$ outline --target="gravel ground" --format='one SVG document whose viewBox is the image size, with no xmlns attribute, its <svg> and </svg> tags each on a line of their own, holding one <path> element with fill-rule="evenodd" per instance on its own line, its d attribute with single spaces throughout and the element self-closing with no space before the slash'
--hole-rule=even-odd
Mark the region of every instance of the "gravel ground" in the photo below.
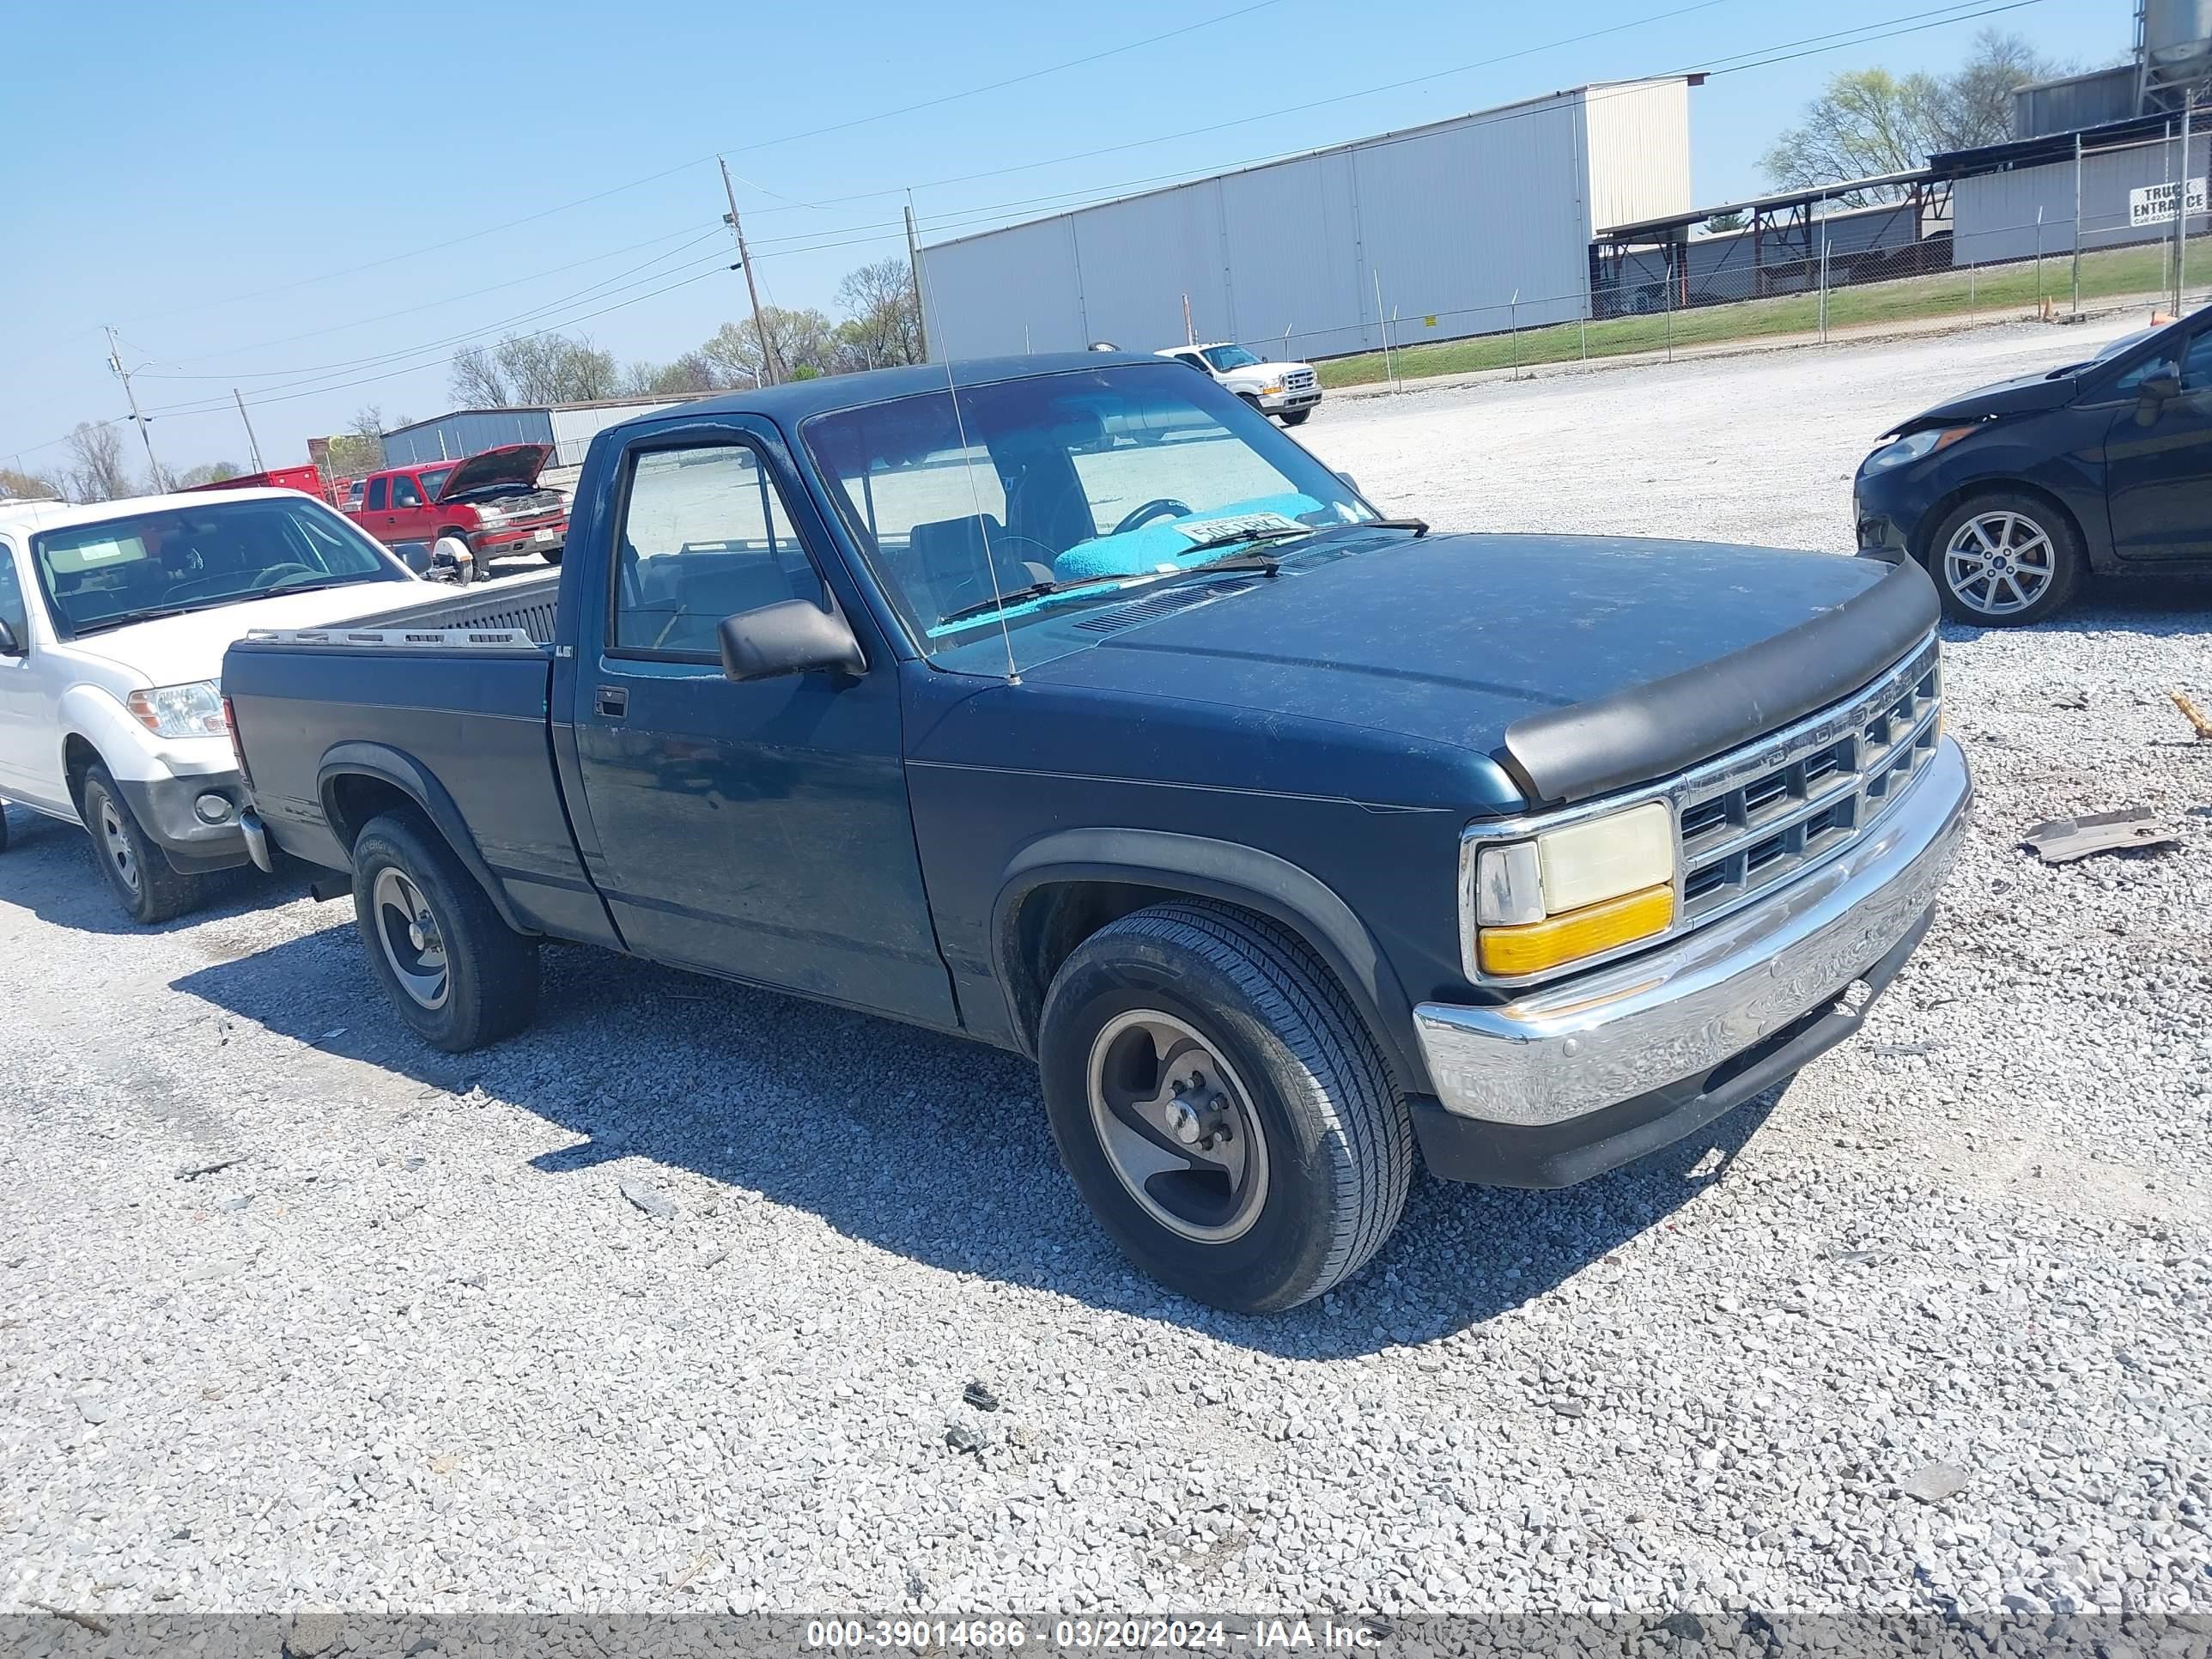
<svg viewBox="0 0 2212 1659">
<path fill-rule="evenodd" d="M 0 943 L 11 970 L 0 1257 L 0 1606 L 132 1610 L 1150 1607 L 1547 1610 L 2212 1609 L 2212 1146 L 2208 957 L 2212 745 L 2191 746 L 2167 689 L 2212 701 L 2206 596 L 2100 592 L 2054 627 L 1949 639 L 1949 719 L 1979 774 L 1978 822 L 1938 924 L 1862 1038 L 1705 1137 L 1566 1194 L 1422 1187 L 1384 1255 L 1324 1303 L 1267 1322 L 1206 1313 L 1127 1273 L 1057 1172 L 1029 1067 L 951 1040 L 580 951 L 550 951 L 543 1022 L 523 1039 L 457 1062 L 404 1039 L 370 984 L 344 908 L 243 880 L 223 907 L 150 934 L 122 928 L 76 833 L 20 814 L 0 871 Z M 1849 472 L 1890 415 L 2077 348 L 2118 324 L 1628 369 L 1327 406 L 1301 435 L 1386 501 L 1455 526 L 1704 534 L 1817 549 L 1844 544 Z M 2141 802 L 2181 837 L 2177 850 L 2043 869 L 2014 847 L 2034 819 Z"/>
</svg>

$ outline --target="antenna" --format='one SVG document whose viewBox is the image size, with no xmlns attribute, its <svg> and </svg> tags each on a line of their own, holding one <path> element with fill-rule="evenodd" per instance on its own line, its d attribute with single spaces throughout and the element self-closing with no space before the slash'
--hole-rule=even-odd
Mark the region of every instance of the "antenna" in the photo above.
<svg viewBox="0 0 2212 1659">
<path fill-rule="evenodd" d="M 1007 684 L 1019 685 L 1021 678 L 1004 612 L 1004 602 L 985 514 L 974 474 L 974 466 L 967 453 L 969 447 L 954 375 L 951 354 L 947 349 L 945 360 L 948 391 L 963 455 L 963 468 L 970 489 L 979 533 L 983 539 L 986 566 L 1007 659 Z M 917 256 L 915 268 L 918 288 L 929 311 L 924 323 L 928 337 L 942 350 L 946 345 L 939 313 L 934 305 L 933 285 L 921 281 L 921 264 Z M 910 186 L 907 191 L 908 216 L 913 211 L 913 192 Z"/>
</svg>

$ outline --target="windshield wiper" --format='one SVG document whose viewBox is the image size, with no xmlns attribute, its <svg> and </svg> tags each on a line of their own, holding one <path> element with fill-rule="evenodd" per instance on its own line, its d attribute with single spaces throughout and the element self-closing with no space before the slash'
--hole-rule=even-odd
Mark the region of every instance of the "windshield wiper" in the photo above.
<svg viewBox="0 0 2212 1659">
<path fill-rule="evenodd" d="M 1227 532 L 1212 538 L 1194 542 L 1184 553 L 1194 552 L 1252 543 L 1261 543 L 1310 536 L 1317 532 L 1312 526 L 1287 524 L 1271 527 L 1249 527 Z M 1207 568 L 1218 562 L 1208 562 L 1208 564 L 1186 568 Z"/>
<path fill-rule="evenodd" d="M 1426 520 L 1415 517 L 1379 518 L 1361 522 L 1353 527 L 1370 528 L 1401 529 L 1411 532 L 1417 539 L 1428 534 L 1431 527 Z"/>
<path fill-rule="evenodd" d="M 276 582 L 252 597 L 263 599 L 277 593 L 305 592 L 355 585 L 374 578 L 368 576 L 333 577 L 308 580 L 288 579 Z"/>
<path fill-rule="evenodd" d="M 185 604 L 174 605 L 147 607 L 111 614 L 72 625 L 72 635 L 76 637 L 142 622 L 185 614 L 208 607 L 199 605 Z"/>
<path fill-rule="evenodd" d="M 939 627 L 990 613 L 1027 600 L 1105 583 L 1126 583 L 1150 573 L 1095 574 L 1075 579 L 1036 582 L 1006 592 L 939 617 Z"/>
</svg>

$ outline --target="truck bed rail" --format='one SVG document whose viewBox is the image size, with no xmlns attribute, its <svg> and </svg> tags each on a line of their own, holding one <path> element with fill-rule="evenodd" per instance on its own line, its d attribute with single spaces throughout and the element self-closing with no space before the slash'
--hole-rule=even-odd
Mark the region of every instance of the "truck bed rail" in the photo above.
<svg viewBox="0 0 2212 1659">
<path fill-rule="evenodd" d="M 556 633 L 558 574 L 489 584 L 356 619 L 350 623 L 318 628 L 252 630 L 246 640 L 274 644 L 417 649 L 531 650 L 542 653 L 550 649 Z"/>
</svg>

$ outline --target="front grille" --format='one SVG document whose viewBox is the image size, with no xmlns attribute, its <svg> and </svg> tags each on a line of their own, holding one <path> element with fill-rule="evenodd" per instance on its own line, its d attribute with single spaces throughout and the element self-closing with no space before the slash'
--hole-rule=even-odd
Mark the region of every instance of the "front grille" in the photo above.
<svg viewBox="0 0 2212 1659">
<path fill-rule="evenodd" d="M 1708 763 L 1686 775 L 1674 792 L 1684 872 L 1680 927 L 1710 920 L 1838 852 L 1871 830 L 1936 750 L 1941 669 L 1933 640 L 1865 690 L 1790 729 Z"/>
<path fill-rule="evenodd" d="M 1283 377 L 1286 390 L 1295 392 L 1310 390 L 1316 383 L 1316 372 L 1310 369 L 1290 371 Z"/>
</svg>

